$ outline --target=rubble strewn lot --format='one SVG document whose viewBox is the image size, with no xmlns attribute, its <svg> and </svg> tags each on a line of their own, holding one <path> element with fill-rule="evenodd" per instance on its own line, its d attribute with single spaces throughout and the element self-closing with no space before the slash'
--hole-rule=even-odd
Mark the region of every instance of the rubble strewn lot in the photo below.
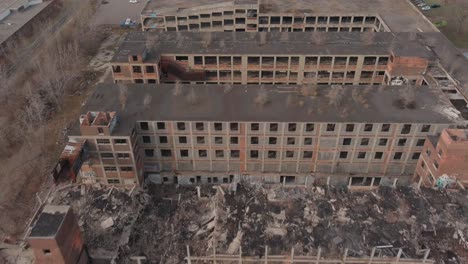
<svg viewBox="0 0 468 264">
<path fill-rule="evenodd" d="M 262 256 L 267 245 L 270 255 L 290 254 L 292 246 L 296 255 L 315 255 L 320 246 L 323 256 L 330 258 L 339 258 L 347 247 L 349 256 L 364 257 L 369 256 L 371 248 L 377 246 L 389 246 L 378 252 L 386 256 L 395 256 L 399 248 L 403 249 L 403 258 L 422 258 L 422 250 L 431 249 L 429 257 L 440 263 L 468 263 L 468 191 L 443 191 L 424 189 L 417 192 L 408 187 L 393 188 L 383 187 L 372 192 L 350 192 L 345 188 L 341 189 L 314 187 L 285 187 L 273 185 L 258 185 L 242 183 L 228 186 L 201 186 L 201 198 L 197 198 L 197 188 L 168 185 L 150 185 L 147 191 L 127 190 L 76 187 L 58 193 L 52 203 L 70 204 L 80 217 L 79 221 L 84 231 L 86 242 L 92 255 L 116 257 L 118 263 L 135 263 L 131 256 L 146 256 L 151 263 L 182 263 L 186 253 L 186 245 L 190 246 L 192 256 L 211 255 L 215 246 L 217 253 L 238 254 L 240 247 L 243 255 Z M 114 221 L 112 225 L 104 229 L 101 224 L 110 218 Z"/>
</svg>

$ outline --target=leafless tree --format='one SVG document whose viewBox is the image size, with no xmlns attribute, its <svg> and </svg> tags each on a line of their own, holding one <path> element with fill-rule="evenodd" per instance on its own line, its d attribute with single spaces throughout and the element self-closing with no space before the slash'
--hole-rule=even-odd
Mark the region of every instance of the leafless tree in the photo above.
<svg viewBox="0 0 468 264">
<path fill-rule="evenodd" d="M 144 97 L 143 101 L 143 105 L 145 109 L 148 109 L 150 105 L 152 100 L 152 96 L 150 94 L 146 94 Z"/>
<path fill-rule="evenodd" d="M 195 91 L 196 90 L 192 87 L 187 95 L 186 100 L 187 98 L 188 103 L 192 105 L 195 105 L 199 102 L 199 98 Z"/>
<path fill-rule="evenodd" d="M 453 13 L 456 24 L 456 30 L 458 34 L 461 34 L 463 29 L 464 24 L 468 17 L 468 6 L 466 5 L 464 6 L 458 6 L 455 8 Z"/>
<path fill-rule="evenodd" d="M 341 103 L 343 95 L 344 90 L 342 86 L 340 85 L 332 85 L 326 96 L 329 100 L 329 104 L 332 105 L 334 105 L 336 107 Z"/>
<path fill-rule="evenodd" d="M 177 80 L 174 86 L 174 88 L 173 95 L 176 96 L 180 96 L 182 93 L 182 85 L 179 80 Z"/>
<path fill-rule="evenodd" d="M 204 48 L 209 48 L 212 42 L 212 33 L 210 32 L 203 32 L 201 36 L 202 40 L 202 41 Z"/>
<path fill-rule="evenodd" d="M 367 31 L 369 32 L 365 32 L 361 33 L 361 41 L 366 45 L 370 45 L 374 44 L 375 40 L 375 33 L 372 31 Z"/>
<path fill-rule="evenodd" d="M 128 88 L 125 84 L 121 83 L 119 83 L 118 86 L 119 96 L 119 100 L 121 107 L 122 110 L 125 110 L 127 104 L 128 96 Z"/>
<path fill-rule="evenodd" d="M 259 32 L 259 34 L 260 42 L 259 42 L 261 46 L 265 45 L 267 42 L 267 32 L 266 32 L 262 31 L 264 32 Z"/>
<path fill-rule="evenodd" d="M 259 106 L 263 106 L 267 104 L 268 103 L 270 99 L 269 98 L 268 93 L 264 86 L 262 86 L 258 91 L 257 95 L 255 99 L 255 103 L 259 105 Z"/>
<path fill-rule="evenodd" d="M 325 35 L 321 32 L 314 32 L 311 34 L 312 42 L 317 45 L 321 45 L 325 43 Z"/>
<path fill-rule="evenodd" d="M 224 84 L 224 93 L 230 93 L 228 92 L 232 91 L 233 87 L 233 85 L 229 83 L 225 83 L 227 84 Z"/>
</svg>

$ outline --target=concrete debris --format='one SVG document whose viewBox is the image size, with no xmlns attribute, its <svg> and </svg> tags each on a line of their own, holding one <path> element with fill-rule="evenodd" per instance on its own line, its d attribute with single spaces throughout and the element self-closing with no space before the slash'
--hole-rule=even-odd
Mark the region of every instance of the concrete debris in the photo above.
<svg viewBox="0 0 468 264">
<path fill-rule="evenodd" d="M 153 263 L 183 263 L 187 244 L 193 255 L 208 255 L 215 249 L 218 254 L 239 254 L 253 256 L 262 256 L 267 245 L 269 254 L 280 255 L 290 251 L 292 246 L 296 255 L 314 255 L 320 246 L 323 257 L 341 257 L 347 247 L 350 256 L 368 257 L 372 246 L 386 246 L 377 250 L 380 256 L 395 257 L 399 249 L 403 250 L 402 258 L 421 258 L 422 249 L 430 249 L 429 257 L 435 259 L 437 263 L 449 263 L 450 258 L 461 259 L 459 263 L 467 263 L 466 254 L 468 241 L 468 192 L 430 189 L 422 189 L 416 192 L 406 187 L 396 188 L 382 187 L 372 192 L 348 192 L 346 188 L 310 187 L 284 187 L 280 185 L 260 185 L 241 182 L 227 187 L 200 186 L 200 199 L 195 187 L 163 185 L 149 185 L 145 193 L 136 187 L 131 197 L 128 190 L 110 189 L 105 187 L 89 188 L 85 196 L 80 195 L 79 188 L 62 191 L 54 202 L 60 204 L 71 204 L 79 216 L 91 256 L 99 254 L 120 263 L 133 263 L 130 256 L 145 256 Z M 115 223 L 103 231 L 100 223 L 110 217 Z"/>
<path fill-rule="evenodd" d="M 107 229 L 112 226 L 114 225 L 114 221 L 113 221 L 112 217 L 110 217 L 105 220 L 101 222 L 101 226 L 103 229 Z"/>
</svg>

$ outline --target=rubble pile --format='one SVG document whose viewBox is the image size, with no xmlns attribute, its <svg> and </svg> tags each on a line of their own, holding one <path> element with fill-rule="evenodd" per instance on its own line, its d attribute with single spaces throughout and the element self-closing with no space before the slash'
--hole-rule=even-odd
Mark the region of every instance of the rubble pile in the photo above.
<svg viewBox="0 0 468 264">
<path fill-rule="evenodd" d="M 430 257 L 440 263 L 467 263 L 468 233 L 468 193 L 464 191 L 441 191 L 426 189 L 415 192 L 412 188 L 403 187 L 397 188 L 383 187 L 372 192 L 351 192 L 344 188 L 340 189 L 316 187 L 285 187 L 274 185 L 260 185 L 242 183 L 225 186 L 184 187 L 171 185 L 150 185 L 145 193 L 137 191 L 131 196 L 125 191 L 107 189 L 89 190 L 84 196 L 78 188 L 70 190 L 57 201 L 72 205 L 79 216 L 89 249 L 116 253 L 117 263 L 135 263 L 129 257 L 144 256 L 152 263 L 182 263 L 187 253 L 186 246 L 190 247 L 191 256 L 211 255 L 215 249 L 218 254 L 240 254 L 254 256 L 263 256 L 267 245 L 269 255 L 288 255 L 293 247 L 296 255 L 315 255 L 320 247 L 323 256 L 330 258 L 340 258 L 347 247 L 349 256 L 368 257 L 372 248 L 379 246 L 378 254 L 382 256 L 396 256 L 399 249 L 403 250 L 402 258 L 422 258 L 425 249 L 430 249 Z M 196 188 L 200 188 L 200 198 Z"/>
</svg>

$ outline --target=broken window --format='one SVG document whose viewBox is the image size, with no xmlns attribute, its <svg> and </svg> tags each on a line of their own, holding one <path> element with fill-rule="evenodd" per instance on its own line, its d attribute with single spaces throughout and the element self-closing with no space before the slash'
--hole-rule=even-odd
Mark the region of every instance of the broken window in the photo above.
<svg viewBox="0 0 468 264">
<path fill-rule="evenodd" d="M 278 130 L 278 124 L 276 123 L 270 123 L 269 126 L 269 131 L 272 132 L 277 132 Z"/>
<path fill-rule="evenodd" d="M 258 150 L 251 150 L 250 153 L 250 158 L 258 158 L 259 157 L 259 153 Z"/>
<path fill-rule="evenodd" d="M 358 152 L 358 154 L 357 158 L 360 159 L 365 159 L 366 155 L 366 152 Z"/>
<path fill-rule="evenodd" d="M 316 17 L 306 17 L 306 24 L 315 24 L 316 20 Z"/>
<path fill-rule="evenodd" d="M 304 18 L 302 17 L 294 17 L 294 24 L 303 24 L 304 22 Z"/>
<path fill-rule="evenodd" d="M 105 172 L 116 172 L 117 170 L 117 168 L 113 166 L 105 166 L 104 169 Z"/>
<path fill-rule="evenodd" d="M 277 138 L 275 137 L 269 137 L 269 144 L 272 145 L 277 144 Z"/>
<path fill-rule="evenodd" d="M 312 123 L 308 123 L 307 122 L 306 127 L 305 131 L 307 132 L 311 132 L 314 131 L 314 124 Z"/>
<path fill-rule="evenodd" d="M 288 131 L 291 132 L 295 132 L 296 130 L 296 124 L 294 123 L 289 123 L 288 126 Z"/>
<path fill-rule="evenodd" d="M 251 131 L 258 131 L 259 129 L 259 123 L 251 123 Z"/>
<path fill-rule="evenodd" d="M 183 157 L 189 157 L 189 153 L 187 149 L 181 149 L 180 152 L 180 156 Z"/>
<path fill-rule="evenodd" d="M 164 122 L 157 122 L 157 129 L 160 130 L 165 130 L 166 128 L 166 126 Z"/>
<path fill-rule="evenodd" d="M 276 159 L 277 157 L 277 151 L 273 151 L 272 150 L 268 151 L 268 158 L 271 159 Z"/>
<path fill-rule="evenodd" d="M 351 145 L 351 143 L 352 139 L 350 138 L 344 138 L 343 141 L 343 143 L 341 144 L 346 145 Z"/>
<path fill-rule="evenodd" d="M 365 57 L 364 60 L 364 65 L 375 65 L 376 63 L 377 58 L 375 57 Z"/>
<path fill-rule="evenodd" d="M 197 136 L 196 138 L 197 142 L 197 144 L 205 144 L 205 137 L 201 136 Z"/>
<path fill-rule="evenodd" d="M 233 145 L 238 144 L 238 137 L 230 137 L 230 144 L 235 144 Z"/>
<path fill-rule="evenodd" d="M 400 160 L 402 156 L 402 152 L 395 152 L 393 159 L 396 160 Z"/>
<path fill-rule="evenodd" d="M 364 129 L 364 131 L 368 132 L 372 131 L 373 127 L 373 124 L 365 124 Z"/>
<path fill-rule="evenodd" d="M 360 145 L 363 146 L 367 146 L 369 143 L 369 138 L 362 138 L 361 141 Z"/>
<path fill-rule="evenodd" d="M 313 152 L 311 151 L 303 151 L 303 158 L 306 159 L 308 158 L 312 158 L 313 154 Z"/>
<path fill-rule="evenodd" d="M 187 142 L 187 137 L 185 136 L 179 136 L 179 143 L 182 144 L 186 144 Z"/>
<path fill-rule="evenodd" d="M 318 24 L 327 24 L 328 22 L 328 17 L 319 16 L 318 19 Z"/>
<path fill-rule="evenodd" d="M 379 57 L 378 64 L 379 65 L 387 65 L 388 63 L 389 58 L 387 57 Z"/>
<path fill-rule="evenodd" d="M 335 131 L 335 124 L 327 124 L 327 125 L 326 131 L 333 132 L 331 131 Z"/>
<path fill-rule="evenodd" d="M 151 143 L 151 137 L 149 136 L 142 136 L 142 139 L 143 143 Z"/>
<path fill-rule="evenodd" d="M 251 65 L 259 65 L 260 63 L 260 57 L 248 57 L 248 64 Z"/>
<path fill-rule="evenodd" d="M 294 145 L 295 143 L 295 138 L 293 137 L 288 137 L 287 140 L 287 145 Z"/>
<path fill-rule="evenodd" d="M 294 151 L 291 151 L 289 150 L 285 152 L 285 157 L 288 158 L 294 158 Z"/>
<path fill-rule="evenodd" d="M 114 144 L 127 144 L 127 140 L 125 139 L 114 139 Z"/>
<path fill-rule="evenodd" d="M 331 65 L 333 61 L 333 58 L 331 57 L 325 56 L 327 57 L 320 57 L 320 65 Z"/>
<path fill-rule="evenodd" d="M 268 24 L 269 22 L 269 18 L 266 16 L 261 16 L 257 19 L 259 19 L 259 24 Z"/>
<path fill-rule="evenodd" d="M 420 152 L 414 152 L 412 156 L 412 159 L 415 160 L 419 159 L 420 156 Z"/>
<path fill-rule="evenodd" d="M 217 131 L 222 131 L 223 129 L 223 124 L 221 123 L 214 123 L 214 129 Z"/>
<path fill-rule="evenodd" d="M 170 157 L 172 156 L 171 151 L 170 149 L 161 149 L 161 156 L 164 157 Z"/>
<path fill-rule="evenodd" d="M 110 140 L 108 139 L 96 139 L 97 144 L 110 144 Z"/>
<path fill-rule="evenodd" d="M 215 144 L 223 144 L 223 138 L 221 137 L 215 137 Z"/>
<path fill-rule="evenodd" d="M 429 132 L 431 127 L 430 125 L 423 125 L 421 129 L 421 132 Z"/>
<path fill-rule="evenodd" d="M 154 150 L 152 149 L 145 149 L 145 157 L 154 157 Z"/>
<path fill-rule="evenodd" d="M 240 151 L 238 150 L 231 150 L 230 153 L 230 157 L 233 158 L 239 158 L 240 154 Z"/>
<path fill-rule="evenodd" d="M 277 16 L 274 16 L 270 17 L 270 23 L 273 24 L 280 24 L 281 22 L 281 17 Z"/>
<path fill-rule="evenodd" d="M 225 19 L 224 21 L 224 25 L 227 26 L 233 25 L 234 24 L 234 20 L 232 19 Z"/>
<path fill-rule="evenodd" d="M 346 151 L 341 151 L 339 155 L 340 159 L 346 159 L 348 155 L 348 152 Z"/>
<path fill-rule="evenodd" d="M 353 132 L 354 130 L 354 124 L 347 124 L 346 127 L 346 132 Z"/>
<path fill-rule="evenodd" d="M 216 158 L 223 158 L 224 156 L 224 151 L 222 150 L 215 150 L 215 154 Z"/>
<path fill-rule="evenodd" d="M 177 129 L 182 131 L 186 129 L 185 123 L 183 122 L 177 122 Z"/>
<path fill-rule="evenodd" d="M 102 159 L 111 159 L 115 156 L 111 153 L 102 153 L 100 154 Z"/>
<path fill-rule="evenodd" d="M 160 144 L 167 144 L 168 142 L 168 137 L 166 136 L 160 136 L 159 139 Z"/>
<path fill-rule="evenodd" d="M 304 138 L 304 145 L 312 145 L 312 143 L 313 139 L 311 138 Z"/>
<path fill-rule="evenodd" d="M 381 132 L 389 132 L 390 130 L 390 124 L 382 124 Z"/>
<path fill-rule="evenodd" d="M 140 128 L 141 130 L 145 130 L 145 131 L 149 130 L 149 127 L 148 122 L 140 122 Z"/>
<path fill-rule="evenodd" d="M 292 24 L 293 18 L 290 16 L 284 16 L 282 22 L 283 20 L 283 24 Z"/>
<path fill-rule="evenodd" d="M 278 57 L 277 56 L 276 61 L 277 66 L 284 66 L 288 65 L 289 61 L 289 58 L 287 57 Z"/>
<path fill-rule="evenodd" d="M 416 145 L 417 146 L 423 146 L 425 142 L 425 139 L 418 139 Z"/>
<path fill-rule="evenodd" d="M 259 142 L 259 138 L 257 137 L 251 137 L 250 142 L 252 144 L 258 144 Z"/>
<path fill-rule="evenodd" d="M 196 130 L 201 131 L 205 130 L 204 129 L 204 123 L 200 122 L 197 122 L 195 125 Z"/>
<path fill-rule="evenodd" d="M 115 73 L 120 73 L 121 71 L 121 67 L 118 65 L 113 65 L 115 66 L 112 66 L 114 74 Z"/>
<path fill-rule="evenodd" d="M 383 152 L 376 152 L 374 156 L 374 159 L 382 159 L 383 155 Z"/>
<path fill-rule="evenodd" d="M 379 138 L 379 146 L 386 146 L 388 141 L 389 140 L 385 138 L 381 138 L 380 140 Z"/>
<path fill-rule="evenodd" d="M 233 131 L 238 131 L 239 127 L 238 125 L 240 124 L 236 123 L 230 123 L 230 130 Z"/>
<path fill-rule="evenodd" d="M 207 156 L 207 150 L 198 150 L 198 156 L 201 158 L 206 158 Z"/>
<path fill-rule="evenodd" d="M 411 130 L 411 124 L 407 124 L 403 125 L 403 126 L 401 130 L 401 134 L 409 134 Z"/>
<path fill-rule="evenodd" d="M 135 73 L 141 73 L 142 71 L 141 70 L 141 66 L 132 66 L 132 71 Z"/>
<path fill-rule="evenodd" d="M 237 18 L 236 17 L 235 22 L 237 25 L 243 24 L 247 23 L 246 22 L 245 18 Z"/>
</svg>

